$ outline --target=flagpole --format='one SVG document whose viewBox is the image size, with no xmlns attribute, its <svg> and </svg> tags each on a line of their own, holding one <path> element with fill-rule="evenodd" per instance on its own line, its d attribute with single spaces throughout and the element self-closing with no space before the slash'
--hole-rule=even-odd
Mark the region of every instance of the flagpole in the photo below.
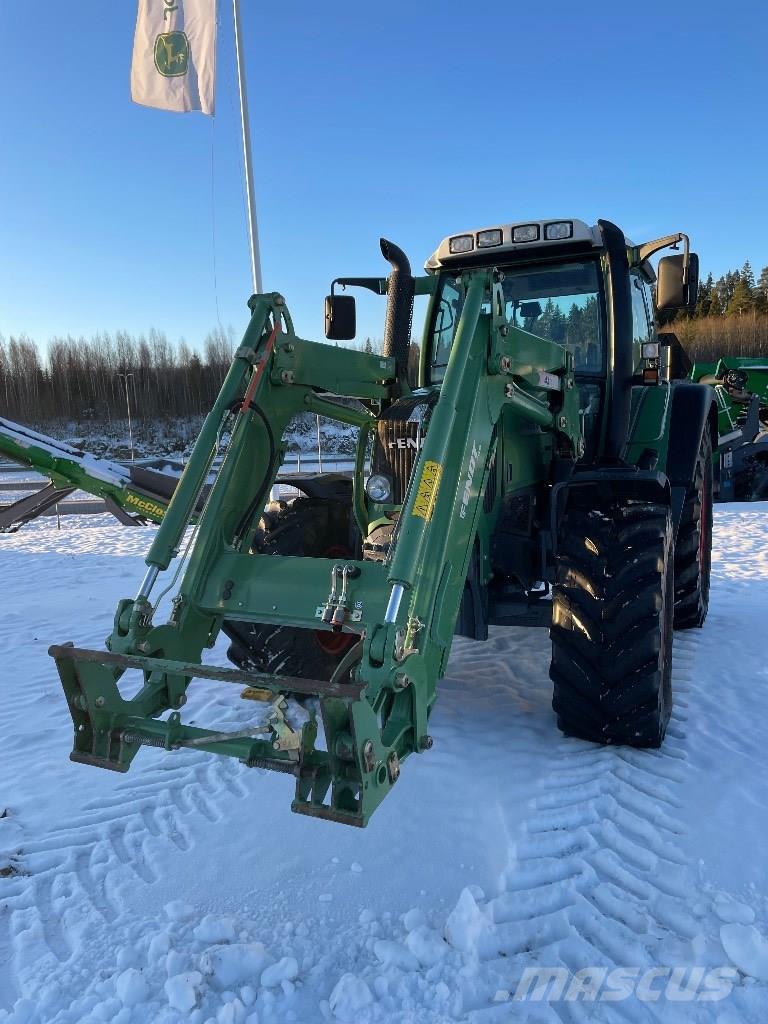
<svg viewBox="0 0 768 1024">
<path fill-rule="evenodd" d="M 243 48 L 241 42 L 241 26 L 239 0 L 233 0 L 235 44 L 240 103 L 247 200 L 249 237 L 253 291 L 258 294 L 262 292 L 262 284 L 261 267 L 252 165 L 250 130 Z"/>
</svg>

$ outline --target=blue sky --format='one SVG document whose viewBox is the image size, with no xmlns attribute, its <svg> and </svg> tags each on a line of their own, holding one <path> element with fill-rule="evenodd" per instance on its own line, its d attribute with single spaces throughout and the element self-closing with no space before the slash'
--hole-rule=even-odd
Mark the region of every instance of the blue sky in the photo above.
<svg viewBox="0 0 768 1024">
<path fill-rule="evenodd" d="M 767 21 L 765 4 L 663 3 L 457 3 L 282 2 L 242 0 L 265 288 L 285 294 L 301 335 L 321 338 L 323 297 L 333 276 L 386 273 L 376 242 L 382 234 L 399 243 L 418 267 L 445 234 L 498 222 L 564 216 L 613 219 L 635 240 L 686 229 L 705 269 L 720 273 L 749 257 L 756 269 L 768 263 Z M 3 2 L 0 9 L 0 334 L 27 333 L 43 344 L 53 335 L 156 328 L 196 345 L 218 321 L 240 334 L 245 327 L 249 276 L 230 3 L 220 0 L 218 116 L 180 115 L 137 107 L 129 99 L 129 72 L 135 16 L 134 0 Z M 361 308 L 360 332 L 380 336 L 384 310 L 372 296 Z"/>
</svg>

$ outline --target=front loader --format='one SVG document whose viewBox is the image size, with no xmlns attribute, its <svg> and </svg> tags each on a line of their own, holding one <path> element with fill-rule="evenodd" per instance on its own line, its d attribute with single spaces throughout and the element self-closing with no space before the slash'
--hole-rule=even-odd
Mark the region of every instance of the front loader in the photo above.
<svg viewBox="0 0 768 1024">
<path fill-rule="evenodd" d="M 433 746 L 428 724 L 455 634 L 485 640 L 491 624 L 551 627 L 553 704 L 561 730 L 595 742 L 659 746 L 671 711 L 672 628 L 700 626 L 707 612 L 711 536 L 712 438 L 717 416 L 711 387 L 665 379 L 654 323 L 649 256 L 670 245 L 684 250 L 659 261 L 656 291 L 660 310 L 695 303 L 696 259 L 682 233 L 636 247 L 612 223 L 562 220 L 508 224 L 447 237 L 417 277 L 400 249 L 382 239 L 388 277 L 336 279 L 326 300 L 326 337 L 338 341 L 355 337 L 354 298 L 339 289 L 363 287 L 387 298 L 383 356 L 298 338 L 281 294 L 253 295 L 249 326 L 147 556 L 147 572 L 134 598 L 120 601 L 105 652 L 65 645 L 52 647 L 74 722 L 74 761 L 125 772 L 142 746 L 198 749 L 294 776 L 296 812 L 363 827 L 396 782 L 405 758 Z M 290 419 L 307 410 L 359 428 L 354 478 L 320 477 L 298 499 L 269 501 Z M 244 728 L 226 732 L 184 722 L 187 693 L 195 678 L 234 685 L 251 700 Z M 417 381 L 407 378 L 414 295 L 429 297 Z M 229 637 L 231 669 L 204 662 L 221 630 Z M 215 455 L 224 455 L 195 527 L 189 527 Z M 158 622 L 160 597 L 172 593 L 170 617 Z M 133 669 L 143 676 L 138 693 L 123 684 Z"/>
</svg>

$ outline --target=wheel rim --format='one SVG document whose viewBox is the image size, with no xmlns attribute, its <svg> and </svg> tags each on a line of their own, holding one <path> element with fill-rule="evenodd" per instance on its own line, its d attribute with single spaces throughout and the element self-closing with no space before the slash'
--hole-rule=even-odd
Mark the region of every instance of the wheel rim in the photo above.
<svg viewBox="0 0 768 1024">
<path fill-rule="evenodd" d="M 329 656 L 339 659 L 347 652 L 358 639 L 356 635 L 340 632 L 315 630 L 314 634 L 316 642 L 323 652 Z M 341 545 L 330 546 L 321 557 L 329 559 L 340 558 L 347 559 L 351 557 L 348 549 Z"/>
</svg>

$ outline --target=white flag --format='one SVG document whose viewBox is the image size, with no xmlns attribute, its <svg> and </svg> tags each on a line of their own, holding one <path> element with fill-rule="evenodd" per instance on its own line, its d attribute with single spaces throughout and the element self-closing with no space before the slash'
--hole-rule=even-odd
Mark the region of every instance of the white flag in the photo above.
<svg viewBox="0 0 768 1024">
<path fill-rule="evenodd" d="M 147 106 L 179 112 L 198 110 L 210 115 L 214 113 L 216 29 L 216 0 L 139 0 L 131 72 L 131 95 L 134 102 Z"/>
</svg>

